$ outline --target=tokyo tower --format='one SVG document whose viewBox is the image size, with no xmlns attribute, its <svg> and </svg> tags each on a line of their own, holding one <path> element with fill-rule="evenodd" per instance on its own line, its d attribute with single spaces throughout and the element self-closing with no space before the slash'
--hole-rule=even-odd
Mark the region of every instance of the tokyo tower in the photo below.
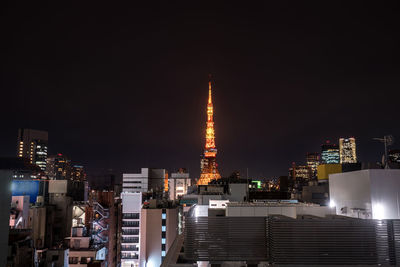
<svg viewBox="0 0 400 267">
<path fill-rule="evenodd" d="M 206 138 L 204 154 L 201 159 L 201 171 L 200 178 L 197 185 L 206 185 L 212 180 L 216 179 L 220 179 L 221 177 L 217 169 L 216 157 L 217 151 L 215 143 L 215 137 L 213 115 L 212 92 L 211 81 L 209 81 L 209 94 L 207 108 L 207 117 Z"/>
</svg>

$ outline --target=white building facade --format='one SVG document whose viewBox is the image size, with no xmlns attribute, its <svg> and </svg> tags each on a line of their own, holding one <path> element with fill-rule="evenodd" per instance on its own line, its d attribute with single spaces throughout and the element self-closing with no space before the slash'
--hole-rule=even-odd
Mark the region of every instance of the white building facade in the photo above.
<svg viewBox="0 0 400 267">
<path fill-rule="evenodd" d="M 330 205 L 336 209 L 336 214 L 345 216 L 368 219 L 400 219 L 400 169 L 368 169 L 357 171 L 333 174 L 329 175 Z"/>
<path fill-rule="evenodd" d="M 188 187 L 192 185 L 191 180 L 189 176 L 189 173 L 182 173 L 178 172 L 180 173 L 172 173 L 169 179 L 168 178 L 168 183 L 169 199 L 171 200 L 175 200 L 179 198 L 179 196 L 181 196 L 186 195 L 188 191 Z"/>
</svg>

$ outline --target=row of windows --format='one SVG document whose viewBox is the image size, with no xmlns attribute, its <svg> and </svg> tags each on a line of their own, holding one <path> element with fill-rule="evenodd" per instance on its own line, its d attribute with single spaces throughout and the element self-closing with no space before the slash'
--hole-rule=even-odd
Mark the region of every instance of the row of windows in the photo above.
<svg viewBox="0 0 400 267">
<path fill-rule="evenodd" d="M 123 221 L 122 223 L 122 227 L 139 227 L 139 221 Z"/>
<path fill-rule="evenodd" d="M 139 215 L 140 217 L 139 213 L 123 213 L 123 219 L 139 219 Z"/>
<path fill-rule="evenodd" d="M 162 231 L 161 233 L 162 237 L 161 252 L 161 261 L 162 263 L 166 255 L 166 209 L 162 209 Z"/>
</svg>

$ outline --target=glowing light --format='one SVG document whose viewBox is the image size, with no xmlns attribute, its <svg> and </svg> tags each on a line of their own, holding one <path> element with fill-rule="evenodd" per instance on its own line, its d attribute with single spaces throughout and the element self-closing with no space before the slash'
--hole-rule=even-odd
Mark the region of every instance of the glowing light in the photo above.
<svg viewBox="0 0 400 267">
<path fill-rule="evenodd" d="M 374 205 L 373 206 L 373 211 L 372 209 L 373 214 L 373 218 L 376 219 L 384 219 L 385 217 L 385 209 L 383 205 L 379 203 L 378 203 Z"/>
<path fill-rule="evenodd" d="M 334 200 L 330 200 L 329 207 L 333 208 L 336 207 L 336 204 Z"/>
<path fill-rule="evenodd" d="M 201 173 L 200 178 L 198 182 L 199 185 L 206 185 L 212 180 L 221 178 L 219 173 L 217 169 L 217 165 L 215 161 L 217 151 L 215 143 L 215 135 L 213 117 L 212 91 L 211 81 L 209 81 L 209 94 L 207 108 L 207 126 L 205 134 L 206 134 L 206 138 L 204 155 L 204 159 L 202 160 Z"/>
</svg>

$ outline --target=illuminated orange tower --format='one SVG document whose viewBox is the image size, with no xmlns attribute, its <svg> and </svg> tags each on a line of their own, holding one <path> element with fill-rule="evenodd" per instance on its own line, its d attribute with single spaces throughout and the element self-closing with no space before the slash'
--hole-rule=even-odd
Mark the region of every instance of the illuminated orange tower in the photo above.
<svg viewBox="0 0 400 267">
<path fill-rule="evenodd" d="M 206 185 L 212 180 L 216 179 L 220 179 L 221 177 L 217 169 L 216 157 L 217 151 L 215 143 L 215 137 L 213 115 L 212 92 L 211 81 L 209 81 L 209 94 L 207 108 L 207 121 L 206 136 L 206 140 L 204 154 L 201 160 L 201 171 L 200 178 L 198 182 L 199 185 Z"/>
</svg>

